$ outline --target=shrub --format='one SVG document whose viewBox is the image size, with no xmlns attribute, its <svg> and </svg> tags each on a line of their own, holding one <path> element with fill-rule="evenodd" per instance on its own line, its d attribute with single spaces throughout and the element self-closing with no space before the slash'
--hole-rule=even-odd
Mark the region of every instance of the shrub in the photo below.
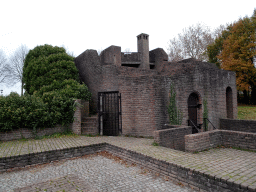
<svg viewBox="0 0 256 192">
<path fill-rule="evenodd" d="M 44 45 L 42 46 L 38 46 L 31 50 L 29 52 L 25 59 L 23 71 L 23 77 L 24 87 L 26 91 L 24 95 L 20 97 L 17 93 L 13 93 L 8 96 L 0 98 L 0 131 L 7 131 L 19 128 L 29 128 L 33 129 L 47 127 L 53 127 L 57 124 L 67 124 L 72 122 L 75 109 L 75 99 L 79 99 L 90 100 L 91 94 L 85 84 L 80 84 L 78 71 L 74 63 L 74 58 L 67 54 L 64 48 L 56 47 L 49 45 Z"/>
<path fill-rule="evenodd" d="M 24 96 L 20 96 L 16 93 L 12 93 L 8 96 L 2 97 L 0 97 L 0 131 L 8 131 L 19 128 L 33 128 L 38 126 L 39 125 L 43 125 L 48 127 L 51 126 L 51 118 L 48 113 L 47 109 L 47 105 L 43 102 L 41 98 L 36 97 L 32 95 Z"/>
</svg>

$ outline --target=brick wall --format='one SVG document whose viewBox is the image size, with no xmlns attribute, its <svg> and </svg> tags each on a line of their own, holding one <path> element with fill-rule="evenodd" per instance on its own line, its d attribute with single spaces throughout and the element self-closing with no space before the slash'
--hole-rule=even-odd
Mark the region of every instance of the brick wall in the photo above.
<svg viewBox="0 0 256 192">
<path fill-rule="evenodd" d="M 201 133 L 188 135 L 185 136 L 185 150 L 188 152 L 197 152 L 212 148 L 217 147 L 217 146 L 222 144 L 221 133 L 221 131 L 217 130 L 212 130 L 214 131 L 209 131 Z"/>
<path fill-rule="evenodd" d="M 0 132 L 0 141 L 6 141 L 19 139 L 26 138 L 32 138 L 36 135 L 33 134 L 33 130 L 24 128 L 20 128 L 20 129 L 7 132 Z M 67 129 L 71 129 L 72 125 L 71 123 L 70 125 L 66 126 L 57 125 L 56 127 L 52 128 L 50 128 L 38 129 L 36 134 L 39 136 L 50 135 L 56 133 L 61 133 L 67 130 Z"/>
<path fill-rule="evenodd" d="M 226 91 L 227 87 L 231 87 L 232 91 L 233 105 L 233 118 L 236 119 L 237 117 L 237 107 L 236 80 L 235 73 L 231 71 L 219 70 L 214 64 L 208 63 L 193 63 L 180 64 L 171 64 L 173 76 L 172 74 L 171 78 L 173 83 L 177 94 L 176 96 L 177 106 L 183 113 L 183 118 L 182 125 L 187 125 L 186 121 L 188 117 L 188 99 L 191 93 L 196 93 L 199 98 L 199 102 L 200 106 L 197 113 L 198 124 L 203 124 L 203 116 L 204 108 L 203 101 L 207 99 L 208 118 L 213 124 L 217 128 L 219 128 L 219 118 L 227 117 L 226 100 Z M 213 130 L 213 126 L 209 125 L 209 130 Z M 174 65 L 181 65 L 177 66 Z"/>
<path fill-rule="evenodd" d="M 225 147 L 237 147 L 243 149 L 245 149 L 256 150 L 256 133 L 241 132 L 237 131 L 219 130 L 212 130 L 214 131 L 209 131 L 201 133 L 196 134 L 188 135 L 185 136 L 185 150 L 188 152 L 197 152 L 212 148 L 213 148 L 219 145 L 223 145 Z"/>
<path fill-rule="evenodd" d="M 16 156 L 6 157 L 0 158 L 0 172 L 3 172 L 15 167 L 15 168 L 29 166 L 27 165 L 32 165 L 45 163 L 49 163 L 52 161 L 60 160 L 75 157 L 77 157 L 98 152 L 99 152 L 103 149 L 104 150 L 105 143 L 101 143 L 103 144 L 94 144 L 89 146 L 77 147 L 47 151 L 35 153 L 20 155 Z"/>
<path fill-rule="evenodd" d="M 169 100 L 170 85 L 173 83 L 177 94 L 176 99 L 177 106 L 183 113 L 182 125 L 186 126 L 188 118 L 188 99 L 191 93 L 195 93 L 198 95 L 200 107 L 197 112 L 198 124 L 203 124 L 203 114 L 204 110 L 203 101 L 207 99 L 208 119 L 213 123 L 216 128 L 219 128 L 219 118 L 227 117 L 226 96 L 227 87 L 230 87 L 232 91 L 232 96 L 227 97 L 233 99 L 232 105 L 228 108 L 233 110 L 233 118 L 236 119 L 237 109 L 236 80 L 235 73 L 231 71 L 220 70 L 214 64 L 201 62 L 196 62 L 192 60 L 188 60 L 177 63 L 169 63 L 166 61 L 166 55 L 162 53 L 164 51 L 159 49 L 150 52 L 151 60 L 156 62 L 156 69 L 144 69 L 121 66 L 115 62 L 115 59 L 111 57 L 119 53 L 121 58 L 120 47 L 112 46 L 99 56 L 95 50 L 87 50 L 76 58 L 75 62 L 82 80 L 87 84 L 89 89 L 92 93 L 92 98 L 96 110 L 97 98 L 97 93 L 104 91 L 119 91 L 122 95 L 122 116 L 123 134 L 142 136 L 153 136 L 155 130 L 161 129 L 164 124 L 168 123 L 168 118 L 167 107 Z M 214 129 L 209 123 L 209 130 Z"/>
<path fill-rule="evenodd" d="M 238 131 L 247 132 L 256 133 L 256 120 L 245 120 L 229 119 L 220 119 L 220 129 L 225 130 L 229 130 Z"/>
<path fill-rule="evenodd" d="M 161 129 L 162 125 L 166 123 L 167 116 L 166 105 L 168 95 L 165 93 L 167 84 L 163 83 L 165 82 L 164 77 L 153 75 L 149 77 L 145 75 L 135 76 L 135 74 L 132 76 L 122 75 L 122 72 L 119 77 L 120 86 L 119 86 L 122 98 L 122 120 L 123 134 L 142 136 L 153 136 L 155 130 Z"/>
<path fill-rule="evenodd" d="M 76 66 L 78 69 L 81 80 L 87 85 L 89 90 L 92 94 L 92 102 L 90 102 L 90 105 L 92 105 L 92 108 L 96 109 L 97 103 L 97 95 L 103 81 L 101 64 L 99 55 L 98 54 L 96 50 L 87 50 L 81 54 L 77 57 L 75 58 L 75 62 Z"/>
<path fill-rule="evenodd" d="M 185 135 L 186 135 L 192 134 L 192 127 L 188 126 L 180 126 L 177 128 L 170 126 L 170 128 L 168 129 L 166 129 L 154 131 L 154 141 L 158 143 L 161 147 L 162 146 L 174 149 L 179 150 L 185 151 Z M 167 125 L 165 128 L 168 127 Z"/>
<path fill-rule="evenodd" d="M 77 99 L 75 102 L 77 103 L 76 110 L 74 113 L 74 121 L 73 121 L 71 129 L 73 133 L 80 135 L 81 135 L 81 114 L 82 108 L 81 103 L 81 99 Z"/>
<path fill-rule="evenodd" d="M 251 188 L 243 184 L 234 184 L 233 182 L 229 182 L 227 178 L 222 178 L 217 176 L 209 175 L 206 173 L 199 172 L 192 168 L 192 169 L 184 167 L 184 166 L 161 160 L 145 155 L 129 150 L 118 147 L 110 144 L 106 144 L 105 150 L 125 160 L 129 163 L 142 167 L 151 171 L 152 172 L 168 178 L 168 179 L 177 183 L 181 183 L 192 188 L 197 191 L 220 191 L 231 192 L 238 191 L 240 192 L 251 191 L 247 188 Z"/>
<path fill-rule="evenodd" d="M 241 132 L 237 131 L 233 131 L 221 130 L 222 141 L 222 145 L 226 147 L 237 147 L 243 149 L 256 150 L 256 133 Z"/>
</svg>

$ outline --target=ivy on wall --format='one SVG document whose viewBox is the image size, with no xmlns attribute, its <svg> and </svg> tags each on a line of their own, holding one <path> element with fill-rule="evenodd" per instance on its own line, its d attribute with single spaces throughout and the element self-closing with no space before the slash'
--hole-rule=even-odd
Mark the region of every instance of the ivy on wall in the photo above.
<svg viewBox="0 0 256 192">
<path fill-rule="evenodd" d="M 168 107 L 168 111 L 169 115 L 170 124 L 175 125 L 181 125 L 183 117 L 183 113 L 179 110 L 178 109 L 176 105 L 176 93 L 174 87 L 173 83 L 172 85 L 171 83 L 170 92 L 170 102 Z"/>
</svg>

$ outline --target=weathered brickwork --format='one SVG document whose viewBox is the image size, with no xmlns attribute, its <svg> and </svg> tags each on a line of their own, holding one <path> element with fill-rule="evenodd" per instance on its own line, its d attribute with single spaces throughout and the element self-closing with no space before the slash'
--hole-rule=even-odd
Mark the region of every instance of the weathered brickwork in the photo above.
<svg viewBox="0 0 256 192">
<path fill-rule="evenodd" d="M 225 147 L 235 147 L 243 149 L 256 150 L 256 133 L 241 132 L 237 131 L 219 130 L 212 130 L 214 131 L 210 131 L 196 134 L 186 135 L 185 138 L 185 150 L 188 152 L 197 152 L 216 147 L 221 145 Z"/>
<path fill-rule="evenodd" d="M 49 163 L 52 161 L 60 160 L 75 157 L 79 157 L 85 155 L 91 154 L 102 151 L 102 148 L 104 151 L 105 144 L 103 143 L 101 144 L 96 144 L 88 146 L 68 148 L 59 150 L 51 150 L 42 152 L 27 154 L 16 156 L 6 157 L 0 158 L 0 172 L 3 172 L 8 170 L 9 169 L 14 168 L 25 167 L 25 166 L 38 164 Z"/>
<path fill-rule="evenodd" d="M 181 126 L 177 128 L 172 127 L 170 126 L 166 126 L 165 129 L 161 130 L 158 130 L 154 132 L 154 141 L 160 145 L 166 147 L 178 150 L 185 151 L 185 135 L 193 134 L 192 133 L 192 127 L 188 126 Z M 166 128 L 169 127 L 171 128 Z"/>
<path fill-rule="evenodd" d="M 92 99 L 95 110 L 97 106 L 97 96 L 98 92 L 111 91 L 120 91 L 122 98 L 122 120 L 123 134 L 142 136 L 154 136 L 154 131 L 162 129 L 163 125 L 169 122 L 168 118 L 167 107 L 169 100 L 170 85 L 173 84 L 177 93 L 176 98 L 177 107 L 181 110 L 183 114 L 182 125 L 188 125 L 187 121 L 189 116 L 188 109 L 188 99 L 192 92 L 198 96 L 197 119 L 197 125 L 203 124 L 204 100 L 207 100 L 208 118 L 216 128 L 219 128 L 219 118 L 228 117 L 237 118 L 237 109 L 236 80 L 234 72 L 222 70 L 216 67 L 215 64 L 200 62 L 193 59 L 184 60 L 177 63 L 171 63 L 167 61 L 168 57 L 164 50 L 160 48 L 155 49 L 148 52 L 148 57 L 144 57 L 148 49 L 148 37 L 145 33 L 138 36 L 144 40 L 138 39 L 138 43 L 143 51 L 143 57 L 140 52 L 125 56 L 121 51 L 121 47 L 115 46 L 111 46 L 98 55 L 96 50 L 87 50 L 76 58 L 75 62 L 80 74 L 80 78 L 87 84 L 89 89 L 92 93 Z M 209 124 L 209 131 L 214 128 Z M 143 58 L 146 58 L 144 62 Z"/>
<path fill-rule="evenodd" d="M 235 147 L 243 149 L 256 150 L 256 133 L 252 133 L 235 131 L 231 131 L 221 130 L 222 140 L 222 145 L 223 145 L 227 147 Z"/>
<path fill-rule="evenodd" d="M 222 70 L 218 69 L 214 64 L 208 63 L 197 62 L 193 61 L 195 62 L 185 64 L 177 63 L 177 65 L 182 65 L 182 67 L 177 67 L 172 64 L 173 68 L 173 72 L 172 80 L 177 94 L 176 98 L 177 102 L 177 105 L 183 114 L 183 120 L 182 124 L 186 125 L 186 121 L 188 116 L 188 101 L 189 95 L 193 92 L 197 94 L 199 98 L 199 102 L 200 106 L 197 113 L 198 120 L 198 124 L 203 124 L 203 112 L 204 110 L 203 101 L 207 99 L 208 118 L 213 124 L 217 128 L 219 128 L 219 118 L 227 117 L 226 102 L 226 91 L 227 87 L 231 87 L 233 91 L 233 114 L 234 114 L 233 118 L 237 118 L 237 103 L 235 76 L 234 72 Z M 210 124 L 208 129 L 212 130 L 213 128 Z M 179 72 L 174 70 L 180 70 Z"/>
<path fill-rule="evenodd" d="M 87 155 L 96 153 L 106 151 L 126 161 L 131 164 L 136 164 L 136 165 L 147 169 L 154 173 L 161 174 L 159 175 L 164 176 L 173 181 L 189 186 L 198 191 L 214 191 L 218 192 L 221 191 L 230 192 L 237 191 L 241 192 L 250 191 L 255 191 L 255 188 L 244 184 L 240 184 L 230 180 L 224 177 L 221 177 L 202 172 L 192 168 L 188 168 L 184 166 L 162 160 L 157 159 L 137 152 L 112 145 L 107 143 L 100 143 L 87 146 L 69 148 L 65 149 L 58 150 L 46 151 L 38 153 L 34 153 L 23 155 L 8 157 L 0 158 L 0 172 L 4 172 L 13 168 L 23 167 L 32 165 L 45 163 L 49 163 L 53 161 L 65 159 Z"/>
<path fill-rule="evenodd" d="M 205 150 L 216 147 L 219 145 L 222 145 L 222 134 L 220 130 L 212 130 L 214 131 L 209 131 L 201 133 L 188 135 L 185 136 L 185 150 L 188 152 L 197 152 Z"/>
<path fill-rule="evenodd" d="M 0 132 L 0 141 L 7 141 L 19 139 L 26 138 L 33 138 L 35 135 L 34 135 L 32 130 L 31 129 L 21 128 L 20 129 L 7 132 Z M 53 128 L 50 128 L 38 129 L 36 135 L 38 136 L 50 135 L 56 133 L 61 133 L 67 130 L 68 129 L 70 130 L 72 126 L 71 124 L 67 126 L 63 126 L 59 125 Z"/>
<path fill-rule="evenodd" d="M 71 128 L 73 133 L 80 135 L 81 133 L 81 110 L 82 112 L 81 107 L 82 109 L 81 104 L 81 99 L 79 99 L 75 101 L 77 103 L 76 110 L 74 113 L 74 120 L 72 124 L 72 128 Z"/>
<path fill-rule="evenodd" d="M 225 130 L 229 130 L 238 131 L 247 132 L 256 133 L 256 121 L 254 120 L 245 120 L 229 119 L 220 119 L 220 129 Z"/>
</svg>

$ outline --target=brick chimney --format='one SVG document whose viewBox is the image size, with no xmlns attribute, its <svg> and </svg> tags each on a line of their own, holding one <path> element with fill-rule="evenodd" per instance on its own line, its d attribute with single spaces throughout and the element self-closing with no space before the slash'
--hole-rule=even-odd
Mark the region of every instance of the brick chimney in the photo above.
<svg viewBox="0 0 256 192">
<path fill-rule="evenodd" d="M 141 34 L 137 36 L 137 47 L 138 51 L 141 55 L 141 63 L 139 67 L 139 68 L 150 69 L 149 60 L 149 35 L 145 34 L 146 33 L 141 33 Z"/>
</svg>

